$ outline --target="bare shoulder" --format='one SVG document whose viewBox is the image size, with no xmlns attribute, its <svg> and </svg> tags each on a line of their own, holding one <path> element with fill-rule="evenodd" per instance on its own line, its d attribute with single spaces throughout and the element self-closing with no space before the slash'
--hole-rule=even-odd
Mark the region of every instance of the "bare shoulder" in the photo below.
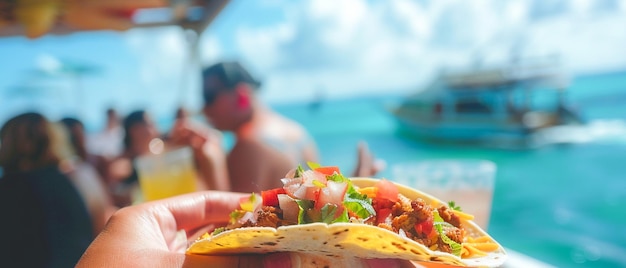
<svg viewBox="0 0 626 268">
<path fill-rule="evenodd" d="M 255 137 L 253 138 L 239 138 L 228 155 L 229 166 L 232 162 L 235 165 L 246 165 L 246 169 L 257 169 L 257 172 L 265 166 L 271 166 L 271 163 L 275 161 L 277 157 L 281 155 L 280 153 L 267 146 L 261 139 Z"/>
<path fill-rule="evenodd" d="M 263 141 L 257 138 L 239 139 L 229 154 L 227 160 L 229 173 L 234 191 L 241 191 L 245 192 L 263 190 L 280 186 L 280 178 L 286 174 L 293 165 L 292 160 L 287 157 L 281 152 L 263 143 Z"/>
<path fill-rule="evenodd" d="M 280 138 L 286 141 L 294 142 L 295 141 L 301 141 L 307 139 L 309 139 L 309 135 L 306 129 L 300 123 L 288 118 L 278 114 L 273 114 L 271 118 L 268 122 L 264 127 L 264 134 Z"/>
</svg>

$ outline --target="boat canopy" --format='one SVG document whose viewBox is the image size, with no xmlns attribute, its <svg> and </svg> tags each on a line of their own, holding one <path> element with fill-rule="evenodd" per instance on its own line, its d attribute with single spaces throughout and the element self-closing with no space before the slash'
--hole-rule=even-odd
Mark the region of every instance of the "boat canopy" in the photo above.
<svg viewBox="0 0 626 268">
<path fill-rule="evenodd" d="M 520 86 L 525 86 L 535 88 L 540 88 L 554 90 L 564 90 L 568 87 L 570 78 L 557 66 L 553 64 L 534 64 L 532 65 L 526 64 L 524 65 L 512 65 L 504 67 L 466 71 L 446 72 L 442 73 L 440 78 L 447 88 L 454 90 L 502 90 L 518 88 Z"/>
<path fill-rule="evenodd" d="M 29 38 L 37 38 L 47 34 L 55 34 L 60 35 L 86 31 L 109 30 L 124 31 L 132 28 L 170 26 L 177 26 L 194 31 L 199 34 L 206 28 L 221 11 L 230 0 L 0 0 L 0 37 L 19 36 L 25 36 Z"/>
</svg>

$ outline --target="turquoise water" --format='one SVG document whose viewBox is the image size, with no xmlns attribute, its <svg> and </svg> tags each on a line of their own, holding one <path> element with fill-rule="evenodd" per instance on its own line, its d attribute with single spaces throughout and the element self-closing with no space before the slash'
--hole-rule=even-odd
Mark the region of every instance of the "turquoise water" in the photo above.
<svg viewBox="0 0 626 268">
<path fill-rule="evenodd" d="M 558 267 L 626 267 L 626 232 L 623 228 L 626 217 L 626 150 L 625 133 L 618 132 L 609 137 L 604 136 L 573 144 L 554 144 L 531 150 L 507 150 L 425 143 L 410 138 L 397 131 L 393 118 L 387 114 L 384 108 L 387 103 L 395 98 L 360 98 L 325 102 L 315 110 L 307 105 L 297 104 L 277 106 L 278 111 L 303 123 L 310 131 L 316 140 L 320 149 L 322 163 L 339 165 L 345 170 L 351 170 L 355 163 L 357 143 L 362 140 L 367 141 L 372 151 L 387 162 L 387 169 L 379 175 L 390 178 L 391 166 L 397 163 L 439 158 L 486 159 L 494 162 L 498 166 L 489 231 L 504 246 L 523 253 Z M 614 119 L 626 119 L 626 106 L 622 106 L 619 99 L 626 100 L 626 73 L 610 74 L 577 78 L 567 97 L 587 120 Z"/>
</svg>

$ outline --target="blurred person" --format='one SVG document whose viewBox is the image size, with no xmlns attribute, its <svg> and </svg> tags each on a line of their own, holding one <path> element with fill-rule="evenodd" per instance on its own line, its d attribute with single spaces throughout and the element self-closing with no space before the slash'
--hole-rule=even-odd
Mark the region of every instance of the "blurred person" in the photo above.
<svg viewBox="0 0 626 268">
<path fill-rule="evenodd" d="M 95 154 L 110 159 L 122 154 L 122 139 L 124 135 L 119 116 L 116 110 L 112 108 L 108 108 L 106 111 L 106 123 L 104 128 L 101 132 L 89 137 L 87 144 L 88 146 L 88 150 Z"/>
<path fill-rule="evenodd" d="M 256 95 L 261 83 L 256 80 L 237 62 L 221 62 L 204 69 L 202 74 L 203 80 L 203 98 L 204 102 L 203 113 L 214 127 L 220 130 L 231 132 L 235 135 L 236 141 L 227 158 L 228 174 L 230 178 L 231 190 L 239 192 L 251 192 L 274 188 L 282 186 L 280 180 L 288 171 L 299 165 L 308 162 L 318 162 L 317 148 L 315 142 L 307 132 L 300 124 L 277 113 L 260 101 Z M 354 176 L 370 176 L 376 173 L 379 169 L 363 142 L 358 148 L 359 161 Z M 203 134 L 196 133 L 198 137 Z"/>
<path fill-rule="evenodd" d="M 106 186 L 104 180 L 96 170 L 95 165 L 102 165 L 101 160 L 96 156 L 87 154 L 85 143 L 85 136 L 83 124 L 78 119 L 72 118 L 63 118 L 60 121 L 66 129 L 67 135 L 62 135 L 66 133 L 60 133 L 59 138 L 61 144 L 63 140 L 67 140 L 71 143 L 66 146 L 71 146 L 72 152 L 65 157 L 65 168 L 72 176 L 74 184 L 77 188 L 86 203 L 91 215 L 95 234 L 98 234 L 104 227 L 108 219 L 117 208 L 113 204 L 111 194 Z"/>
<path fill-rule="evenodd" d="M 148 113 L 143 110 L 138 110 L 130 113 L 124 120 L 123 123 L 125 135 L 123 139 L 124 153 L 112 162 L 108 169 L 109 179 L 110 185 L 112 186 L 115 198 L 115 203 L 119 206 L 125 206 L 131 204 L 132 200 L 132 195 L 138 188 L 138 176 L 137 171 L 133 165 L 134 159 L 140 156 L 151 154 L 150 146 L 151 141 L 162 138 L 159 132 Z M 166 148 L 172 146 L 191 146 L 194 152 L 194 161 L 195 167 L 199 176 L 200 189 L 206 189 L 227 190 L 227 180 L 224 162 L 223 160 L 224 156 L 218 152 L 202 149 L 209 146 L 207 142 L 202 141 L 202 148 L 197 148 L 192 139 L 187 139 L 181 135 L 174 137 L 173 142 L 166 143 Z"/>
<path fill-rule="evenodd" d="M 107 159 L 103 156 L 94 154 L 88 151 L 87 144 L 87 134 L 83 123 L 79 120 L 75 118 L 68 117 L 60 119 L 60 123 L 66 127 L 75 156 L 81 160 L 90 164 L 95 168 L 101 176 L 105 176 L 105 168 Z"/>
<path fill-rule="evenodd" d="M 298 253 L 278 253 L 214 256 L 188 255 L 184 253 L 189 241 L 193 241 L 201 234 L 212 229 L 207 227 L 223 226 L 228 222 L 230 212 L 239 207 L 239 199 L 247 195 L 224 192 L 209 191 L 183 195 L 175 197 L 124 208 L 117 212 L 112 218 L 106 228 L 89 247 L 79 262 L 76 267 L 230 267 L 300 267 Z M 374 268 L 416 267 L 412 262 L 392 259 L 364 259 L 362 264 Z M 187 239 L 182 238 L 180 230 L 186 234 Z"/>
<path fill-rule="evenodd" d="M 73 184 L 73 175 L 61 168 L 64 146 L 60 144 L 53 126 L 43 115 L 36 113 L 24 113 L 8 120 L 0 130 L 0 139 L 2 143 L 0 150 L 0 165 L 5 172 L 0 180 L 0 213 L 3 217 L 0 221 L 0 267 L 73 267 L 94 238 L 94 228 L 88 209 L 79 192 Z"/>
</svg>

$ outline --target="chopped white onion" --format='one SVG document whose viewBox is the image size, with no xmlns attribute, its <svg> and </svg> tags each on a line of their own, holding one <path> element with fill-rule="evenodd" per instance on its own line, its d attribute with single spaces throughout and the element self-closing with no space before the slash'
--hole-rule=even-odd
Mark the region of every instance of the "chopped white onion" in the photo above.
<svg viewBox="0 0 626 268">
<path fill-rule="evenodd" d="M 277 195 L 279 203 L 279 206 L 283 212 L 283 219 L 287 221 L 294 222 L 298 222 L 299 207 L 295 200 L 293 199 L 289 196 L 285 194 L 279 194 Z"/>
<path fill-rule="evenodd" d="M 407 238 L 407 236 L 404 230 L 403 229 L 399 229 L 399 231 L 398 231 L 400 236 L 406 238 Z"/>
</svg>

